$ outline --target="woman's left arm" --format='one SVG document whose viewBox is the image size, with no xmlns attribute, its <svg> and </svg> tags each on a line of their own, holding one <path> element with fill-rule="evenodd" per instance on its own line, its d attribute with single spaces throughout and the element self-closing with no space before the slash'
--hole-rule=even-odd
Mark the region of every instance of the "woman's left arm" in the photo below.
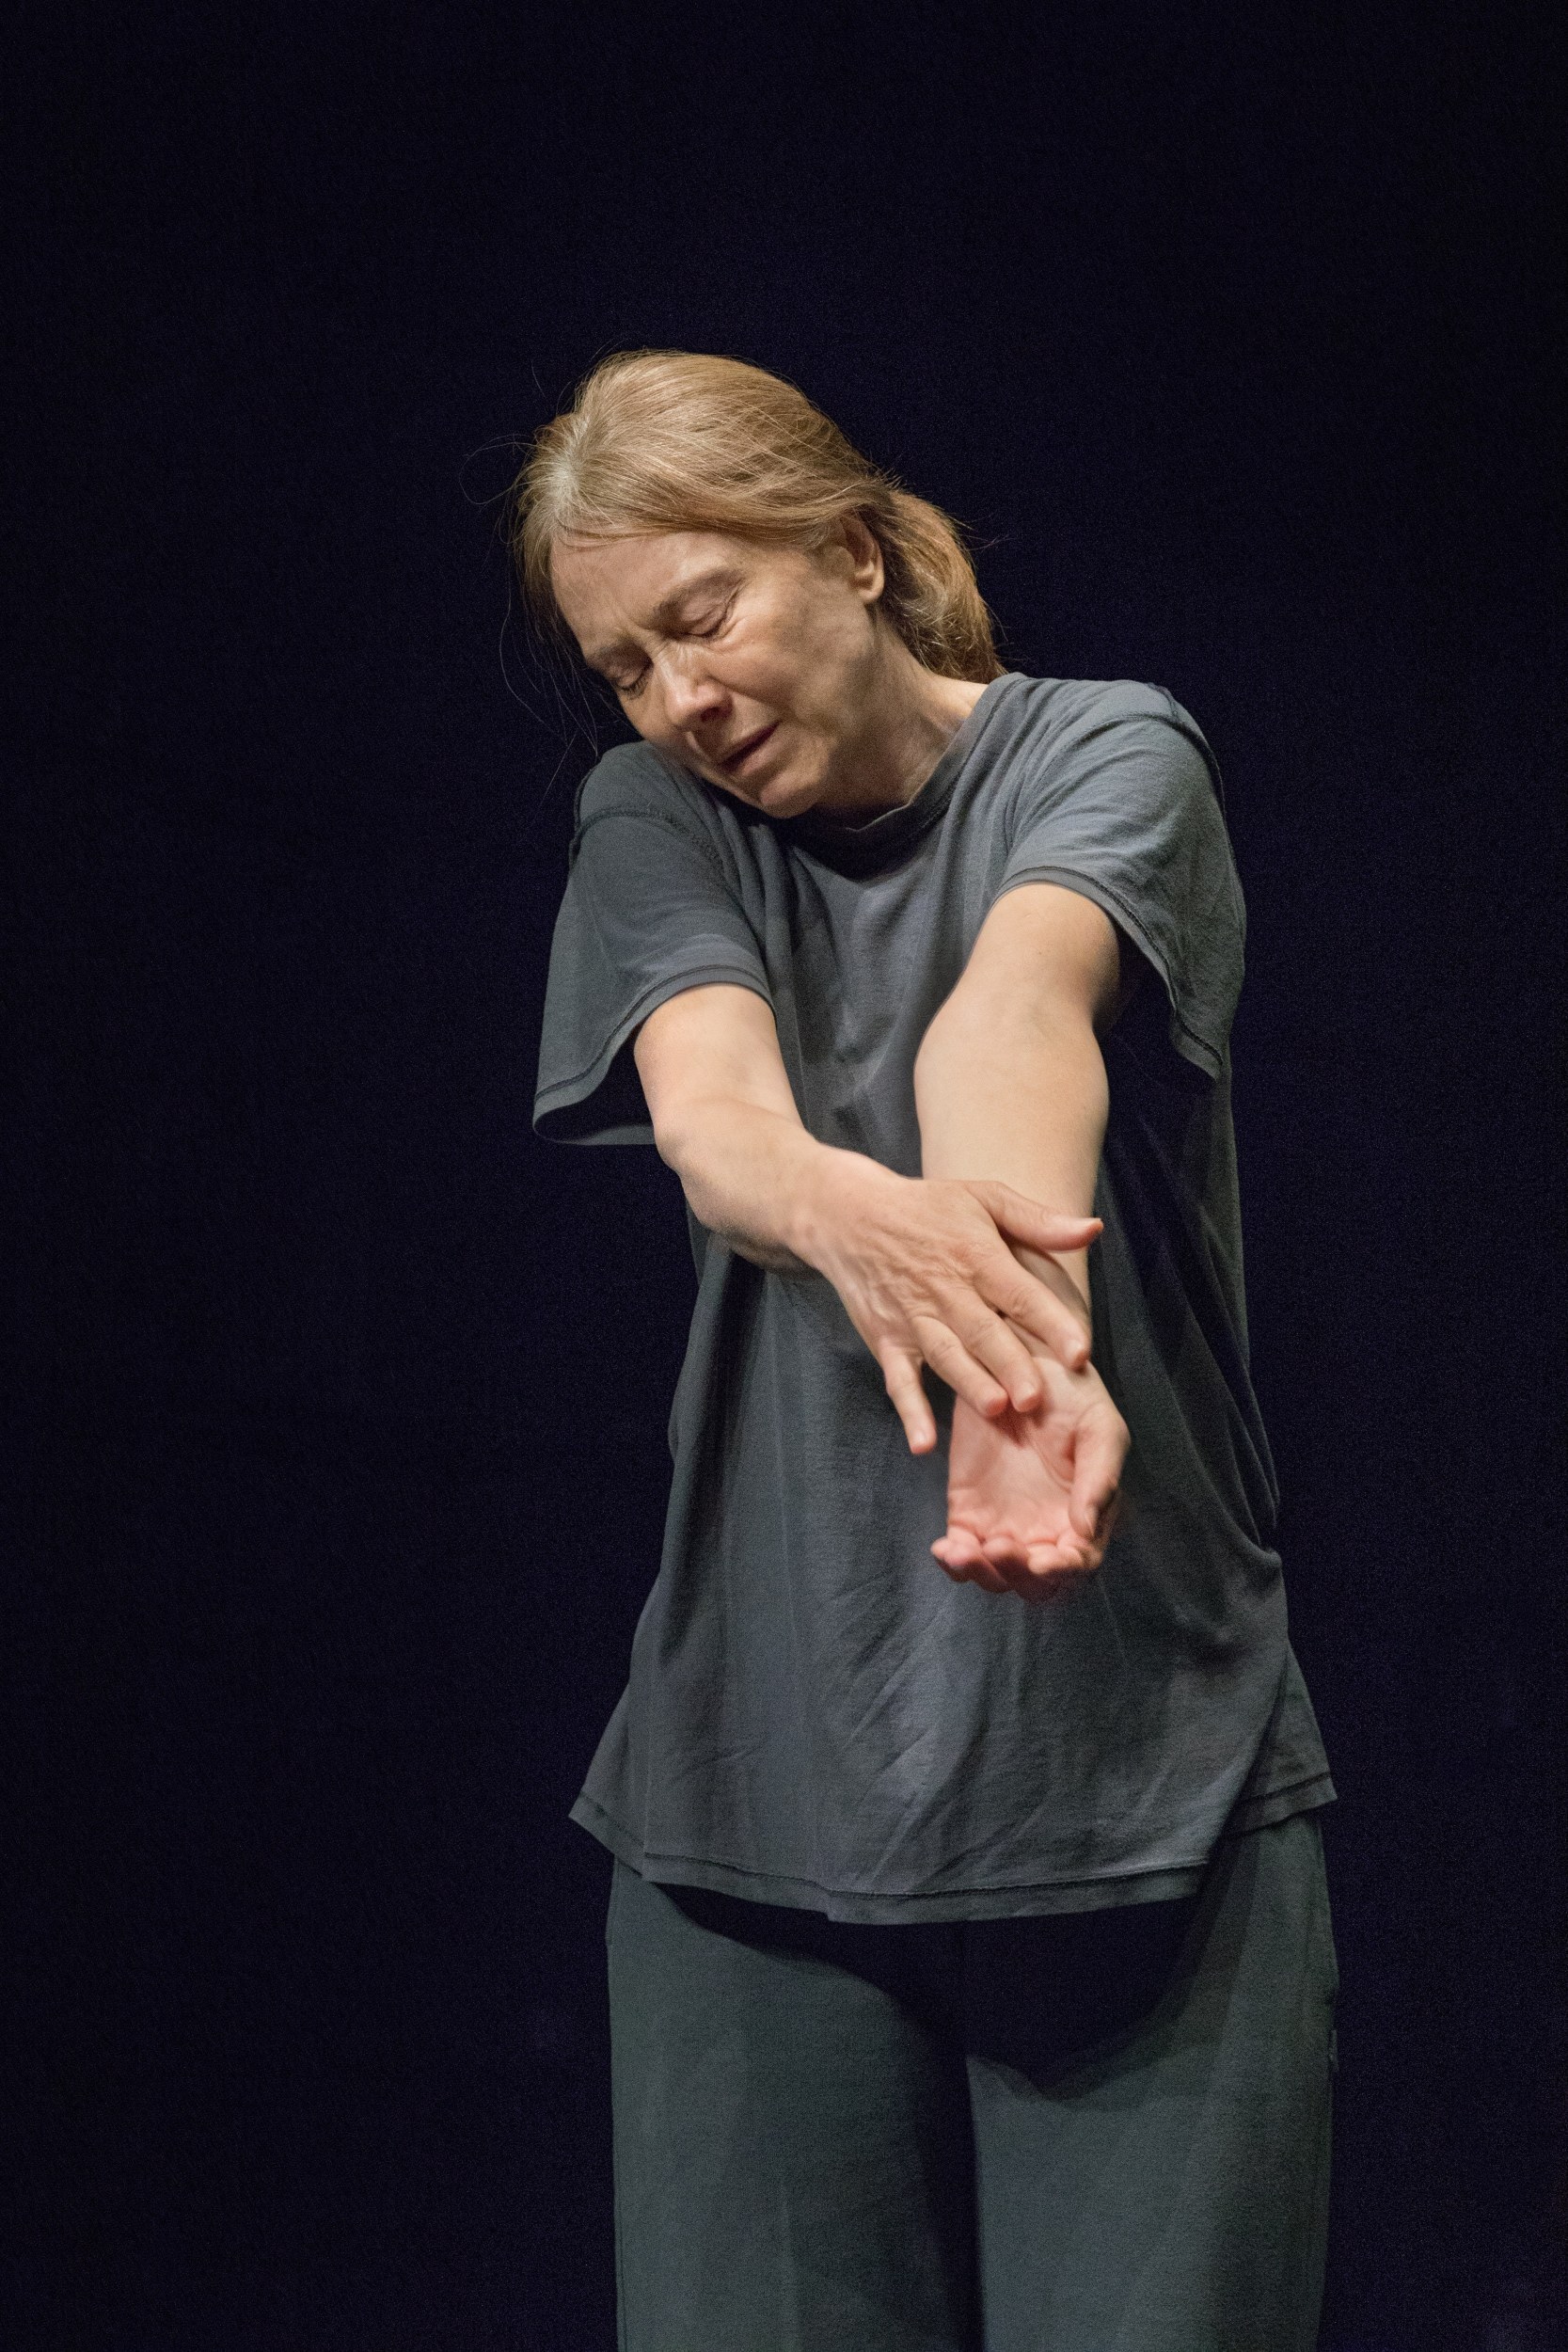
<svg viewBox="0 0 1568 2352">
<path fill-rule="evenodd" d="M 1017 885 L 993 905 L 958 985 L 929 1025 L 915 1061 L 915 1090 L 926 1177 L 996 1178 L 1061 1211 L 1091 1212 L 1110 1091 L 1099 1040 L 1123 1010 L 1145 967 L 1143 959 L 1095 901 L 1063 885 L 1038 881 Z M 1100 1565 L 1112 1527 L 1129 1433 L 1093 1366 L 1046 1369 L 1046 1399 L 1034 1413 L 986 1421 L 956 1401 L 950 1462 L 949 1527 L 935 1554 L 949 1574 L 990 1589 L 1049 1598 L 1074 1588 Z M 1017 1256 L 1079 1313 L 1093 1343 L 1085 1252 L 1048 1256 L 1013 1245 Z"/>
</svg>

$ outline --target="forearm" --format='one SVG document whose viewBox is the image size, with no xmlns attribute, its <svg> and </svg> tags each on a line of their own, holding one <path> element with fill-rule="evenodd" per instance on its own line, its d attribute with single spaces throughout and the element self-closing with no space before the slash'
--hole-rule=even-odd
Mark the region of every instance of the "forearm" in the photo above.
<svg viewBox="0 0 1568 2352">
<path fill-rule="evenodd" d="M 907 1178 L 865 1153 L 824 1145 L 806 1131 L 781 1056 L 771 1009 L 752 991 L 717 983 L 675 993 L 644 1021 L 633 1048 L 660 1156 L 679 1175 L 691 1215 L 740 1254 L 778 1273 L 823 1275 L 879 1366 L 913 1453 L 929 1452 L 939 1436 L 920 1374 L 927 1365 L 980 1413 L 1035 1408 L 1041 1384 L 1023 1332 L 1044 1340 L 1069 1369 L 1083 1364 L 1085 1340 L 1082 1301 L 1071 1306 L 1010 1255 L 1009 1242 L 1047 1250 L 1085 1246 L 1092 1236 L 1093 1219 L 1052 1211 L 999 1182 Z"/>
<path fill-rule="evenodd" d="M 916 1059 L 915 1089 L 925 1176 L 999 1179 L 1051 1209 L 1091 1214 L 1108 1109 L 1109 1089 L 1103 1059 L 1090 1021 L 1069 1008 L 1056 1016 L 1010 1009 L 990 994 L 966 1002 L 961 987 L 932 1021 Z M 1082 1250 L 1046 1255 L 1013 1241 L 1013 1254 L 1090 1324 L 1087 1255 Z M 1023 1333 L 1027 1345 L 1041 1353 L 1041 1343 Z"/>
<path fill-rule="evenodd" d="M 694 1217 L 741 1255 L 770 1270 L 798 1274 L 811 1271 L 821 1194 L 841 1171 L 836 1164 L 858 1160 L 860 1155 L 834 1150 L 813 1137 L 795 1116 L 727 1095 L 683 1104 L 678 1120 L 657 1136 L 660 1155 L 677 1173 Z"/>
</svg>

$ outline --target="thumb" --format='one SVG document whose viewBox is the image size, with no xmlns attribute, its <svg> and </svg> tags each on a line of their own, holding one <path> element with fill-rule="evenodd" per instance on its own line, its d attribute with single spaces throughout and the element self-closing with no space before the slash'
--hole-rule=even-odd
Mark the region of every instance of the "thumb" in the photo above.
<svg viewBox="0 0 1568 2352">
<path fill-rule="evenodd" d="M 1080 1428 L 1075 1452 L 1074 1471 L 1069 1514 L 1072 1526 L 1085 1538 L 1094 1542 L 1104 1535 L 1117 1502 L 1121 1464 L 1125 1450 L 1114 1426 L 1097 1430 L 1092 1424 Z"/>
<path fill-rule="evenodd" d="M 1046 1207 L 1003 1183 L 987 1181 L 973 1187 L 1001 1231 L 1026 1245 L 1048 1250 L 1073 1249 L 1086 1247 L 1102 1229 L 1103 1220 L 1092 1215 L 1072 1213 Z"/>
</svg>

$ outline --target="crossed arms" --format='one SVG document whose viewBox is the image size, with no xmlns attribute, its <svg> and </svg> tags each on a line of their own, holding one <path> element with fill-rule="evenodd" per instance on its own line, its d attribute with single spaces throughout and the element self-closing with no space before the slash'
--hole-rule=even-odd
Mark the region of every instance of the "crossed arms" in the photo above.
<svg viewBox="0 0 1568 2352">
<path fill-rule="evenodd" d="M 678 1173 L 694 1216 L 741 1254 L 772 1270 L 823 1274 L 879 1365 L 912 1453 L 931 1451 L 939 1436 L 921 1374 L 926 1364 L 954 1391 L 946 1532 L 932 1551 L 953 1580 L 1033 1599 L 1062 1597 L 1099 1567 L 1115 1518 L 1128 1433 L 1093 1364 L 1086 1250 L 1098 1228 L 1091 1212 L 1109 1093 L 1099 1039 L 1122 1012 L 1146 967 L 1137 950 L 1090 898 L 1053 882 L 1018 884 L 991 907 L 959 982 L 926 1030 L 914 1069 L 923 1176 L 906 1179 L 865 1155 L 818 1143 L 801 1124 L 767 1003 L 743 986 L 702 985 L 665 1001 L 640 1028 L 633 1047 L 660 1155 Z"/>
</svg>

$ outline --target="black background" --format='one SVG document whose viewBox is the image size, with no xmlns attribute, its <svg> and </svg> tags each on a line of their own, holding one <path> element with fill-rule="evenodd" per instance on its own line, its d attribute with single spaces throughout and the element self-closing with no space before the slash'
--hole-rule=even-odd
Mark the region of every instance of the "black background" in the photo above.
<svg viewBox="0 0 1568 2352">
<path fill-rule="evenodd" d="M 1547 2342 L 1521 2313 L 1562 2143 L 1560 1353 L 1558 393 L 1560 94 L 1542 8 L 1180 7 L 618 15 L 604 10 L 241 5 L 10 15 L 13 462 L 28 523 L 11 569 L 5 687 L 17 823 L 10 1120 L 22 1183 L 8 1582 L 23 1737 L 11 1804 L 15 2215 L 12 2344 L 101 2352 L 590 2352 L 613 2341 L 600 1851 L 562 1818 L 614 1698 L 656 1556 L 690 1267 L 674 1182 L 650 1154 L 546 1149 L 529 1131 L 538 1010 L 587 723 L 518 635 L 495 526 L 512 450 L 603 350 L 646 343 L 730 351 L 793 375 L 875 456 L 972 524 L 1010 667 L 1164 683 L 1197 714 L 1220 757 L 1251 928 L 1233 1054 L 1256 1374 L 1282 1478 L 1292 1624 L 1343 1797 L 1327 1828 L 1343 1980 L 1335 2232 L 1323 2343 L 1339 2352 Z"/>
</svg>

